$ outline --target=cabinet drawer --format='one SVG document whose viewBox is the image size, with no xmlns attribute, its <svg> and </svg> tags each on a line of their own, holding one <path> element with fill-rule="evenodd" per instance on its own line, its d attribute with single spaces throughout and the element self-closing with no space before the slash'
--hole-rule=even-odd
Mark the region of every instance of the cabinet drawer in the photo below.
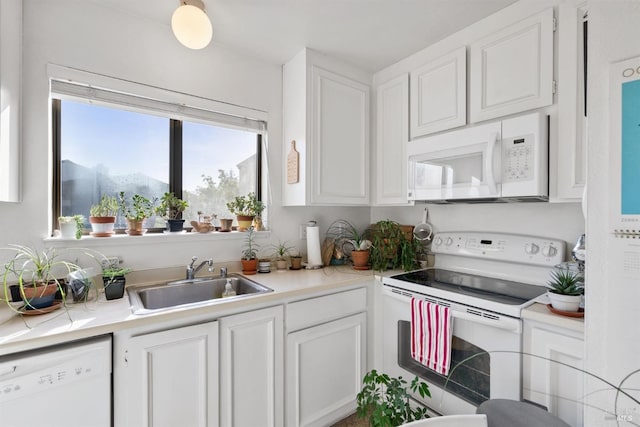
<svg viewBox="0 0 640 427">
<path fill-rule="evenodd" d="M 333 294 L 287 304 L 287 311 L 286 322 L 288 331 L 294 331 L 325 322 L 343 317 L 356 313 L 366 311 L 367 301 L 366 288 L 359 288 L 352 290 Z"/>
</svg>

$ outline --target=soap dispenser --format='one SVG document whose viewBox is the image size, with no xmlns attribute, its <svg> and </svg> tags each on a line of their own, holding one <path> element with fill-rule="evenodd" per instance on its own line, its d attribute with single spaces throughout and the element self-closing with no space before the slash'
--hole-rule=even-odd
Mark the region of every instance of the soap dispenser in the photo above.
<svg viewBox="0 0 640 427">
<path fill-rule="evenodd" d="M 227 281 L 225 287 L 225 288 L 222 294 L 222 298 L 234 296 L 236 296 L 236 292 L 233 288 L 230 279 L 227 279 Z"/>
</svg>

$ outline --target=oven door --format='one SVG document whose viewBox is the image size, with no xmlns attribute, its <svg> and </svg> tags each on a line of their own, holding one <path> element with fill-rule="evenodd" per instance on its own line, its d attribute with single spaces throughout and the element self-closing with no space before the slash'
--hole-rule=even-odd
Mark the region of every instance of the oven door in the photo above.
<svg viewBox="0 0 640 427">
<path fill-rule="evenodd" d="M 414 141 L 408 144 L 408 187 L 408 200 L 440 200 L 486 198 L 497 198 L 501 196 L 500 174 L 501 166 L 501 123 L 497 122 L 471 128 L 438 135 Z"/>
<path fill-rule="evenodd" d="M 521 347 L 522 327 L 521 320 L 457 304 L 453 302 L 391 287 L 384 285 L 383 290 L 383 371 L 393 376 L 401 376 L 406 379 L 410 379 L 417 375 L 430 385 L 431 398 L 421 399 L 418 395 L 416 398 L 434 411 L 444 415 L 474 413 L 478 405 L 489 398 L 521 399 Z M 449 375 L 445 377 L 425 367 L 411 358 L 410 310 L 410 301 L 412 297 L 420 298 L 443 305 L 447 305 L 451 308 L 453 329 L 452 348 L 452 361 Z"/>
</svg>

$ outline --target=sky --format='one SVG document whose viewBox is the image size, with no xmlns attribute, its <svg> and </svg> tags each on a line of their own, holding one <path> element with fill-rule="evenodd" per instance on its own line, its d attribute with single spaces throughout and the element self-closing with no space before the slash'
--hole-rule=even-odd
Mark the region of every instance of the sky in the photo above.
<svg viewBox="0 0 640 427">
<path fill-rule="evenodd" d="M 169 119 L 162 117 L 121 110 L 91 104 L 62 100 L 62 145 L 61 158 L 88 167 L 93 167 L 100 164 L 105 165 L 111 175 L 123 175 L 133 173 L 140 173 L 165 182 L 169 181 Z M 192 122 L 183 122 L 183 189 L 192 191 L 203 183 L 201 175 L 205 174 L 217 179 L 218 169 L 233 170 L 237 177 L 238 171 L 235 165 L 255 153 L 256 137 L 254 133 Z"/>
</svg>

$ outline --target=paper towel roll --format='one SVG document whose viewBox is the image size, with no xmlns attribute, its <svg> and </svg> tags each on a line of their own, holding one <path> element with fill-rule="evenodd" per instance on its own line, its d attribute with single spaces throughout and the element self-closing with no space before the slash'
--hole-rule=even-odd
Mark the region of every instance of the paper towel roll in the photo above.
<svg viewBox="0 0 640 427">
<path fill-rule="evenodd" d="M 307 231 L 307 253 L 308 259 L 307 268 L 319 268 L 323 266 L 321 255 L 320 243 L 319 236 L 319 227 L 316 225 L 307 225 L 306 229 Z"/>
</svg>

